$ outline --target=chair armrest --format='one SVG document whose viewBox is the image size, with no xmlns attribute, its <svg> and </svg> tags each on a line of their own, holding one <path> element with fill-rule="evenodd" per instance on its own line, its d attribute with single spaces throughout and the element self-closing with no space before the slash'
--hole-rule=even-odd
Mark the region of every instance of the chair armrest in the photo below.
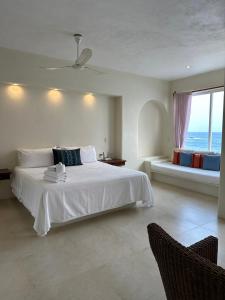
<svg viewBox="0 0 225 300">
<path fill-rule="evenodd" d="M 187 248 L 188 249 L 189 249 L 201 256 L 207 259 L 216 264 L 217 264 L 218 246 L 218 240 L 216 237 L 210 236 L 194 244 Z"/>
</svg>

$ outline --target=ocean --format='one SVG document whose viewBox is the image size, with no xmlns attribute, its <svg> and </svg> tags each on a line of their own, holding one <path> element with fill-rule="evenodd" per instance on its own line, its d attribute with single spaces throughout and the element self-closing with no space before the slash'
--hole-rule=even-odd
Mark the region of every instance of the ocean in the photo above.
<svg viewBox="0 0 225 300">
<path fill-rule="evenodd" d="M 204 151 L 208 151 L 208 132 L 188 132 L 184 142 L 184 147 L 182 148 L 193 150 Z M 222 133 L 220 132 L 213 132 L 212 135 L 212 151 L 220 153 L 221 151 Z"/>
</svg>

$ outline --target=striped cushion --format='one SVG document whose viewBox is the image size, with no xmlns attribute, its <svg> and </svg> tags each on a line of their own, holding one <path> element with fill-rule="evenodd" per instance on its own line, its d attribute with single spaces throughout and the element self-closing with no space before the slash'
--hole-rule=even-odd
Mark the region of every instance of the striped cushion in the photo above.
<svg viewBox="0 0 225 300">
<path fill-rule="evenodd" d="M 54 158 L 54 164 L 58 164 L 60 162 L 64 164 L 66 166 L 71 166 L 82 165 L 80 155 L 80 147 L 79 149 L 67 150 L 56 149 L 52 149 Z"/>
</svg>

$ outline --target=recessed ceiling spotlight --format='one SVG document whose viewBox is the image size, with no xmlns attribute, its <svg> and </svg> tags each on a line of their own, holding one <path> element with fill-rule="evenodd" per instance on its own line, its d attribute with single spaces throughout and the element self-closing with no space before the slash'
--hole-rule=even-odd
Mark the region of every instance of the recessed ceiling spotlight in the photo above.
<svg viewBox="0 0 225 300">
<path fill-rule="evenodd" d="M 186 69 L 190 69 L 192 67 L 190 65 L 186 65 Z"/>
</svg>

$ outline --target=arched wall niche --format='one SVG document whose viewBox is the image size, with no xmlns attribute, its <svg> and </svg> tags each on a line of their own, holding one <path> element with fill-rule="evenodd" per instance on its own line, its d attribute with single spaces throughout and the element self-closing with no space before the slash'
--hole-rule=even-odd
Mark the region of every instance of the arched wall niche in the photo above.
<svg viewBox="0 0 225 300">
<path fill-rule="evenodd" d="M 159 101 L 155 100 L 150 100 L 145 103 L 141 110 L 139 114 L 138 123 L 138 154 L 139 158 L 158 155 L 164 155 L 167 151 L 168 134 L 168 130 L 167 113 L 163 103 Z"/>
</svg>

